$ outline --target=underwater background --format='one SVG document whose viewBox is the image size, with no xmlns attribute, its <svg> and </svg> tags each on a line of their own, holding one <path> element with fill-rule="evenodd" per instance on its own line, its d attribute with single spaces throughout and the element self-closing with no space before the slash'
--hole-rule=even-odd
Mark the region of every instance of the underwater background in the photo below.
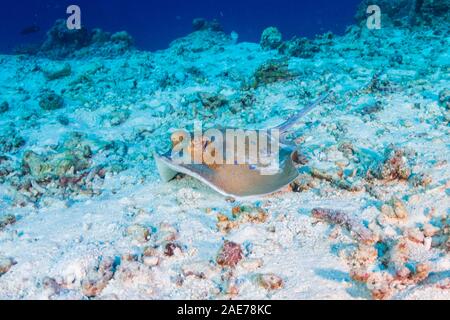
<svg viewBox="0 0 450 320">
<path fill-rule="evenodd" d="M 211 299 L 326 299 L 383 300 L 450 299 L 450 0 L 272 1 L 79 1 L 82 29 L 67 29 L 66 1 L 15 1 L 1 2 L 0 24 L 0 299 Z M 203 163 L 196 167 L 178 166 L 166 152 L 179 145 L 172 133 L 191 126 L 197 120 L 206 128 L 272 129 L 285 128 L 282 161 L 289 170 L 261 179 L 261 166 Z M 212 141 L 186 139 L 190 151 L 205 151 Z M 246 191 L 246 198 L 226 190 Z"/>
<path fill-rule="evenodd" d="M 96 27 L 113 32 L 125 30 L 133 35 L 139 48 L 149 50 L 165 49 L 172 40 L 184 35 L 191 28 L 192 20 L 201 17 L 211 20 L 218 19 L 227 32 L 235 31 L 239 33 L 242 41 L 258 42 L 262 30 L 269 25 L 277 26 L 288 38 L 295 35 L 310 37 L 329 31 L 341 35 L 354 21 L 354 16 L 359 0 L 330 1 L 326 0 L 309 1 L 281 0 L 277 2 L 269 0 L 253 1 L 255 0 L 235 1 L 193 0 L 189 1 L 175 0 L 160 1 L 154 0 L 97 0 L 93 1 L 85 0 L 74 1 L 58 0 L 20 0 L 7 3 L 0 12 L 1 30 L 0 52 L 9 52 L 19 44 L 41 41 L 56 19 L 66 18 L 65 9 L 73 3 L 82 7 L 83 25 L 90 29 Z M 33 25 L 38 26 L 41 31 L 25 36 L 20 35 L 22 29 Z"/>
</svg>

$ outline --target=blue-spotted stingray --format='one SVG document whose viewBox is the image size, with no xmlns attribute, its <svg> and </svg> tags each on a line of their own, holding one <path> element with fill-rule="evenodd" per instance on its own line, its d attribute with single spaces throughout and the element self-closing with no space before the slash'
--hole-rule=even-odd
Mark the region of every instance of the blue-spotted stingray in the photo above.
<svg viewBox="0 0 450 320">
<path fill-rule="evenodd" d="M 188 175 L 202 182 L 223 195 L 229 197 L 239 200 L 244 200 L 252 198 L 256 198 L 275 193 L 283 189 L 290 184 L 298 177 L 299 173 L 296 167 L 296 163 L 298 159 L 298 151 L 297 146 L 294 142 L 287 139 L 290 129 L 303 117 L 314 109 L 324 101 L 332 93 L 329 92 L 291 117 L 285 122 L 273 129 L 278 129 L 279 134 L 278 149 L 278 163 L 277 170 L 269 175 L 265 170 L 266 166 L 258 164 L 228 164 L 225 153 L 225 161 L 221 164 L 208 164 L 203 162 L 197 163 L 180 163 L 174 160 L 174 156 L 172 150 L 164 154 L 155 153 L 155 158 L 158 170 L 162 179 L 166 182 L 170 181 L 180 173 Z M 272 136 L 268 136 L 265 141 L 273 145 L 274 141 Z M 249 149 L 249 140 L 244 137 L 247 152 Z M 215 128 L 224 133 L 226 129 L 221 128 Z M 207 147 L 202 143 L 201 148 Z M 240 134 L 245 134 L 242 129 Z M 269 132 L 270 129 L 264 132 Z"/>
</svg>

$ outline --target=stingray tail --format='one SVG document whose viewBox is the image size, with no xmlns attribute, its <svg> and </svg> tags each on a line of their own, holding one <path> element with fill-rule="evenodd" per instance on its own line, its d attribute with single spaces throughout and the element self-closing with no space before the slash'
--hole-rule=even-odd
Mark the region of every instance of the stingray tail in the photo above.
<svg viewBox="0 0 450 320">
<path fill-rule="evenodd" d="M 298 113 L 289 118 L 287 121 L 280 125 L 275 128 L 279 130 L 281 134 L 281 135 L 285 135 L 289 129 L 290 129 L 303 117 L 309 113 L 318 106 L 330 96 L 333 92 L 331 89 L 329 92 L 325 94 L 316 101 L 303 109 Z"/>
</svg>

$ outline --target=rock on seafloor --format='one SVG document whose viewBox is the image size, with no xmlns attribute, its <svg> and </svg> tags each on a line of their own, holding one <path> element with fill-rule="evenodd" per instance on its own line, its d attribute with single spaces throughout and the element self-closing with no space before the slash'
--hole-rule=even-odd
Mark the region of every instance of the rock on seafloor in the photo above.
<svg viewBox="0 0 450 320">
<path fill-rule="evenodd" d="M 225 241 L 216 259 L 217 262 L 220 266 L 225 267 L 229 267 L 233 268 L 240 262 L 243 257 L 242 254 L 243 256 L 242 250 L 240 245 L 236 243 L 228 241 Z"/>
<path fill-rule="evenodd" d="M 62 108 L 64 105 L 64 101 L 62 97 L 54 92 L 49 91 L 51 92 L 44 92 L 41 97 L 39 102 L 39 106 L 44 110 L 49 111 L 56 110 Z"/>
<path fill-rule="evenodd" d="M 15 263 L 15 261 L 11 258 L 4 257 L 0 256 L 0 276 L 1 276 L 8 272 Z"/>
<path fill-rule="evenodd" d="M 283 40 L 281 32 L 275 27 L 270 27 L 266 29 L 265 29 L 262 34 L 260 43 L 262 48 L 265 49 L 271 50 L 276 49 L 278 49 L 281 44 L 282 44 L 282 40 Z"/>
</svg>

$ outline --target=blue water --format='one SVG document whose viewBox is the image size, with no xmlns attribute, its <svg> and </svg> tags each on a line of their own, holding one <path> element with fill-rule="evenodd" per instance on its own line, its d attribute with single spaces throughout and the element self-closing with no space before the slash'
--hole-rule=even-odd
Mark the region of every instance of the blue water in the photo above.
<svg viewBox="0 0 450 320">
<path fill-rule="evenodd" d="M 8 52 L 19 44 L 38 42 L 44 38 L 46 32 L 58 18 L 66 18 L 66 7 L 71 4 L 78 4 L 82 10 L 82 24 L 89 28 L 99 27 L 108 31 L 126 30 L 135 38 L 137 46 L 142 49 L 155 50 L 166 48 L 171 41 L 190 32 L 192 19 L 199 17 L 210 19 L 217 18 L 227 32 L 236 31 L 240 36 L 240 41 L 259 41 L 262 30 L 268 26 L 277 26 L 287 39 L 295 35 L 310 37 L 328 31 L 340 34 L 344 32 L 346 27 L 354 22 L 353 17 L 360 0 L 342 0 L 338 1 L 324 0 L 225 0 L 85 0 L 10 0 L 6 5 L 4 1 L 0 13 L 0 52 Z M 40 32 L 26 36 L 19 35 L 22 28 L 35 24 L 42 28 Z"/>
</svg>

